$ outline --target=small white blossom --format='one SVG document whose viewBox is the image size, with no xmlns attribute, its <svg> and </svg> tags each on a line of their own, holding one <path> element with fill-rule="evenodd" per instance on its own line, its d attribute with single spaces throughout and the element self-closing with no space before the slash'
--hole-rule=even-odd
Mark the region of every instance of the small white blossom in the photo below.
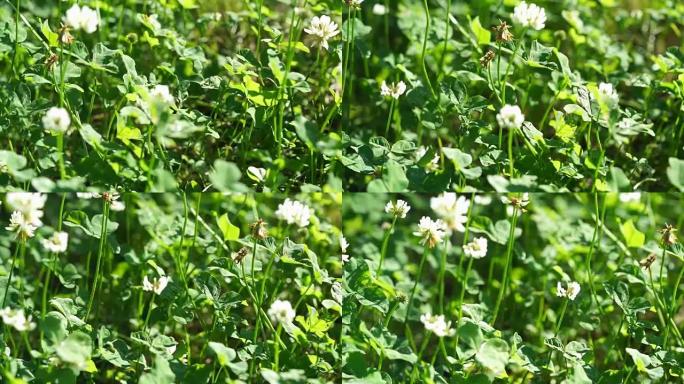
<svg viewBox="0 0 684 384">
<path fill-rule="evenodd" d="M 429 246 L 429 248 L 433 248 L 436 244 L 440 243 L 446 234 L 447 227 L 445 222 L 440 219 L 434 221 L 429 217 L 423 215 L 418 225 L 418 230 L 413 234 L 422 238 L 421 244 Z"/>
<path fill-rule="evenodd" d="M 51 107 L 45 114 L 42 119 L 43 126 L 45 130 L 52 134 L 60 134 L 67 133 L 70 127 L 71 121 L 68 111 L 66 109 L 58 107 Z"/>
<path fill-rule="evenodd" d="M 286 300 L 275 300 L 271 305 L 267 313 L 272 321 L 281 323 L 282 324 L 287 324 L 291 323 L 294 319 L 296 314 L 290 302 Z"/>
<path fill-rule="evenodd" d="M 619 201 L 625 203 L 632 202 L 636 202 L 640 201 L 641 197 L 641 193 L 639 192 L 630 192 L 626 193 L 619 193 Z"/>
<path fill-rule="evenodd" d="M 46 239 L 42 239 L 41 242 L 43 246 L 47 251 L 55 253 L 62 253 L 66 251 L 68 244 L 68 237 L 69 239 L 68 233 L 64 232 L 55 232 L 51 237 Z"/>
<path fill-rule="evenodd" d="M 25 216 L 19 211 L 14 211 L 11 216 L 9 225 L 5 229 L 16 234 L 16 237 L 22 240 L 25 240 L 34 236 L 36 228 L 31 222 L 26 220 Z"/>
<path fill-rule="evenodd" d="M 525 120 L 525 118 L 521 110 L 518 106 L 512 105 L 504 105 L 499 112 L 496 117 L 498 125 L 504 128 L 509 129 L 520 129 Z"/>
<path fill-rule="evenodd" d="M 486 238 L 482 237 L 476 237 L 473 241 L 468 243 L 463 246 L 464 254 L 469 257 L 477 259 L 485 257 L 487 253 L 488 247 L 488 242 Z"/>
<path fill-rule="evenodd" d="M 97 12 L 87 6 L 79 7 L 76 3 L 72 7 L 67 10 L 64 19 L 64 23 L 75 30 L 83 30 L 87 33 L 92 33 L 96 31 L 100 21 Z"/>
<path fill-rule="evenodd" d="M 597 96 L 598 102 L 605 104 L 609 109 L 613 109 L 617 107 L 619 102 L 619 96 L 617 92 L 611 83 L 603 83 L 603 82 L 598 85 Z"/>
<path fill-rule="evenodd" d="M 381 85 L 381 96 L 389 96 L 395 99 L 397 99 L 404 94 L 407 88 L 404 82 L 400 81 L 397 83 L 392 83 L 388 85 L 384 80 Z"/>
<path fill-rule="evenodd" d="M 9 208 L 22 213 L 26 221 L 36 227 L 42 226 L 43 209 L 48 196 L 40 193 L 20 192 L 9 192 L 6 197 L 6 201 Z"/>
<path fill-rule="evenodd" d="M 385 15 L 387 13 L 387 9 L 386 8 L 383 4 L 377 3 L 373 5 L 372 12 L 372 13 L 379 16 Z"/>
<path fill-rule="evenodd" d="M 279 205 L 275 213 L 276 217 L 287 222 L 289 224 L 295 224 L 300 227 L 304 227 L 309 226 L 311 214 L 311 209 L 306 205 L 298 201 L 294 201 L 287 198 L 284 202 Z"/>
<path fill-rule="evenodd" d="M 430 313 L 422 314 L 420 319 L 424 326 L 426 330 L 430 331 L 439 337 L 452 336 L 455 332 L 451 327 L 451 322 L 446 322 L 444 315 L 431 315 Z"/>
<path fill-rule="evenodd" d="M 312 18 L 309 28 L 305 28 L 304 31 L 308 34 L 313 36 L 315 40 L 315 44 L 319 45 L 327 50 L 329 47 L 328 40 L 340 33 L 338 26 L 327 14 L 320 17 L 316 16 Z"/>
<path fill-rule="evenodd" d="M 169 87 L 167 85 L 163 85 L 155 85 L 149 92 L 149 97 L 160 102 L 167 105 L 175 105 L 175 100 L 170 91 Z"/>
<path fill-rule="evenodd" d="M 526 28 L 531 28 L 535 30 L 540 30 L 544 28 L 546 20 L 545 10 L 535 4 L 528 4 L 524 1 L 515 7 L 514 11 L 511 17 L 514 23 Z"/>
<path fill-rule="evenodd" d="M 436 152 L 434 156 L 430 161 L 430 162 L 425 165 L 425 168 L 429 171 L 436 171 L 439 167 L 439 163 L 440 157 Z M 427 147 L 423 146 L 419 146 L 415 153 L 415 159 L 418 163 L 425 155 L 428 151 Z"/>
<path fill-rule="evenodd" d="M 458 231 L 459 232 L 465 232 L 465 227 L 464 225 L 467 221 L 467 215 L 470 205 L 470 201 L 463 196 L 457 197 L 456 193 L 450 192 L 445 192 L 438 196 L 431 198 L 430 203 L 431 209 L 442 219 L 446 222 L 449 229 Z"/>
<path fill-rule="evenodd" d="M 149 291 L 153 292 L 159 296 L 167 286 L 170 279 L 169 277 L 163 275 L 158 278 L 154 278 L 152 282 L 150 282 L 147 276 L 144 277 L 143 282 L 143 291 Z"/>
<path fill-rule="evenodd" d="M 343 235 L 340 235 L 339 242 L 341 250 L 341 255 L 342 263 L 349 261 L 349 256 L 347 252 L 349 245 L 348 241 L 346 239 Z"/>
<path fill-rule="evenodd" d="M 571 300 L 575 300 L 576 296 L 580 293 L 580 284 L 574 281 L 568 284 L 567 288 L 564 288 L 561 282 L 557 282 L 556 293 L 558 297 L 566 297 Z"/>
<path fill-rule="evenodd" d="M 31 314 L 27 317 L 26 317 L 23 309 L 16 310 L 6 307 L 0 311 L 0 316 L 5 324 L 14 328 L 18 331 L 22 332 L 29 331 L 35 329 L 36 325 L 32 320 Z"/>
<path fill-rule="evenodd" d="M 411 208 L 407 202 L 403 200 L 398 200 L 396 201 L 391 201 L 386 204 L 385 208 L 385 212 L 391 214 L 396 217 L 404 219 Z"/>
</svg>

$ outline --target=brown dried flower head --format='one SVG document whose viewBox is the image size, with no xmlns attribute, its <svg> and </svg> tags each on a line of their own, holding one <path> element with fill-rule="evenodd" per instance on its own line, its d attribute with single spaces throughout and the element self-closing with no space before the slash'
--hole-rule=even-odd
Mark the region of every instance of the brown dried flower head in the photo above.
<svg viewBox="0 0 684 384">
<path fill-rule="evenodd" d="M 59 58 L 57 54 L 53 53 L 52 53 L 46 58 L 45 62 L 45 66 L 48 68 L 46 69 L 50 69 L 58 62 Z"/>
<path fill-rule="evenodd" d="M 640 266 L 644 269 L 649 269 L 650 267 L 656 259 L 656 255 L 655 253 L 651 253 L 645 258 L 640 261 Z"/>
<path fill-rule="evenodd" d="M 59 35 L 61 43 L 65 45 L 69 45 L 73 43 L 74 39 L 73 35 L 71 35 L 69 27 L 63 24 L 60 29 L 59 31 Z"/>
<path fill-rule="evenodd" d="M 263 219 L 258 219 L 258 220 L 250 225 L 251 230 L 252 234 L 255 238 L 263 240 L 264 239 L 268 237 L 268 231 L 266 227 L 266 224 Z"/>
<path fill-rule="evenodd" d="M 241 247 L 233 256 L 233 261 L 238 264 L 240 263 L 249 252 L 248 248 L 244 247 Z"/>
<path fill-rule="evenodd" d="M 677 242 L 677 238 L 675 234 L 675 232 L 678 230 L 669 224 L 666 224 L 664 228 L 660 230 L 661 234 L 662 234 L 661 239 L 664 244 L 668 245 L 672 245 L 676 243 Z"/>
<path fill-rule="evenodd" d="M 510 27 L 507 23 L 506 21 L 501 21 L 499 25 L 492 28 L 495 31 L 496 35 L 496 40 L 499 42 L 509 42 L 513 40 L 513 34 L 509 31 Z"/>
<path fill-rule="evenodd" d="M 482 67 L 487 67 L 495 57 L 495 53 L 491 50 L 488 50 L 482 58 L 480 58 L 480 63 Z"/>
</svg>

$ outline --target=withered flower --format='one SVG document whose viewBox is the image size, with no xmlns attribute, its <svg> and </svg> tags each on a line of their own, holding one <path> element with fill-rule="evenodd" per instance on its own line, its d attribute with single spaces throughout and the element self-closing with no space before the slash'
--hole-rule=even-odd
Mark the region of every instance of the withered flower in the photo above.
<svg viewBox="0 0 684 384">
<path fill-rule="evenodd" d="M 669 224 L 666 224 L 664 228 L 660 230 L 661 234 L 662 234 L 661 239 L 664 244 L 668 245 L 672 245 L 676 243 L 677 242 L 677 238 L 675 234 L 675 232 L 678 230 Z"/>
<path fill-rule="evenodd" d="M 487 67 L 495 57 L 495 53 L 491 50 L 488 50 L 482 58 L 480 58 L 480 63 L 482 67 Z"/>
<path fill-rule="evenodd" d="M 254 237 L 262 240 L 268 237 L 268 231 L 266 227 L 266 224 L 263 219 L 258 219 L 258 220 L 250 225 L 251 230 Z"/>
<path fill-rule="evenodd" d="M 233 256 L 233 261 L 238 264 L 240 263 L 249 252 L 249 249 L 245 247 L 241 247 Z"/>
<path fill-rule="evenodd" d="M 499 25 L 492 28 L 495 31 L 496 35 L 496 40 L 499 42 L 509 42 L 513 40 L 513 35 L 510 31 L 510 26 L 505 22 L 507 21 L 501 21 Z"/>
<path fill-rule="evenodd" d="M 651 253 L 645 258 L 640 261 L 640 266 L 644 269 L 649 269 L 652 264 L 656 259 L 656 255 L 655 253 Z"/>
</svg>

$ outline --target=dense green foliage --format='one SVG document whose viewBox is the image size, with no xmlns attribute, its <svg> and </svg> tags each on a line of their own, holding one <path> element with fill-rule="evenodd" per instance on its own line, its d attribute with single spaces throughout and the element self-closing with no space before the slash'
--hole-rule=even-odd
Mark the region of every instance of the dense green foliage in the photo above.
<svg viewBox="0 0 684 384">
<path fill-rule="evenodd" d="M 684 314 L 681 284 L 684 273 L 684 250 L 676 237 L 676 228 L 681 227 L 684 205 L 679 195 L 651 194 L 640 195 L 530 194 L 526 207 L 519 199 L 505 205 L 498 195 L 479 195 L 469 206 L 464 198 L 456 206 L 466 209 L 444 210 L 449 204 L 423 196 L 346 195 L 343 204 L 343 228 L 350 241 L 350 261 L 344 265 L 346 297 L 343 310 L 343 380 L 356 383 L 644 383 L 680 383 L 684 372 L 681 326 Z M 448 223 L 462 223 L 431 248 L 423 245 L 416 233 L 420 216 L 441 218 Z M 412 208 L 404 219 L 383 211 L 386 202 L 404 198 Z M 462 247 L 477 238 L 486 239 L 486 254 L 479 258 L 468 257 Z M 443 320 L 422 317 L 443 314 Z"/>
<path fill-rule="evenodd" d="M 308 378 L 310 383 L 339 382 L 338 340 L 341 328 L 340 253 L 340 195 L 310 194 L 300 201 L 310 209 L 299 221 L 288 224 L 292 210 L 277 211 L 284 199 L 266 194 L 225 196 L 220 194 L 160 195 L 127 194 L 114 201 L 112 195 L 98 196 L 53 195 L 28 198 L 10 194 L 2 197 L 4 212 L 18 211 L 11 221 L 23 226 L 0 231 L 0 294 L 4 326 L 0 340 L 2 383 L 153 383 L 302 382 Z M 291 306 L 287 318 L 273 312 L 278 303 Z M 66 232 L 68 239 L 53 245 L 53 233 Z M 21 231 L 29 224 L 21 218 L 33 218 L 33 235 Z M 0 215 L 2 227 L 8 226 L 9 215 Z"/>
</svg>

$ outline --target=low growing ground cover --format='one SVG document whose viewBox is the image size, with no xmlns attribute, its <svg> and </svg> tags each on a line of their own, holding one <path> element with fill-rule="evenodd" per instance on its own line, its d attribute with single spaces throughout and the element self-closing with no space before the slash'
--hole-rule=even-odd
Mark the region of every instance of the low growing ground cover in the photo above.
<svg viewBox="0 0 684 384">
<path fill-rule="evenodd" d="M 683 203 L 680 195 L 652 194 L 586 194 L 464 195 L 445 194 L 432 196 L 364 194 L 346 195 L 343 204 L 344 233 L 349 240 L 348 259 L 344 266 L 345 298 L 343 310 L 342 351 L 344 381 L 354 383 L 632 383 L 682 382 L 683 364 L 681 325 L 683 317 L 681 280 L 684 273 L 684 255 L 676 229 L 681 227 Z"/>
<path fill-rule="evenodd" d="M 266 195 L 193 194 L 189 195 L 99 194 L 39 195 L 12 193 L 2 196 L 0 243 L 0 290 L 2 329 L 0 341 L 2 383 L 227 383 L 231 382 L 308 383 L 339 382 L 339 344 L 341 305 L 340 195 L 315 194 L 288 198 Z"/>
</svg>

